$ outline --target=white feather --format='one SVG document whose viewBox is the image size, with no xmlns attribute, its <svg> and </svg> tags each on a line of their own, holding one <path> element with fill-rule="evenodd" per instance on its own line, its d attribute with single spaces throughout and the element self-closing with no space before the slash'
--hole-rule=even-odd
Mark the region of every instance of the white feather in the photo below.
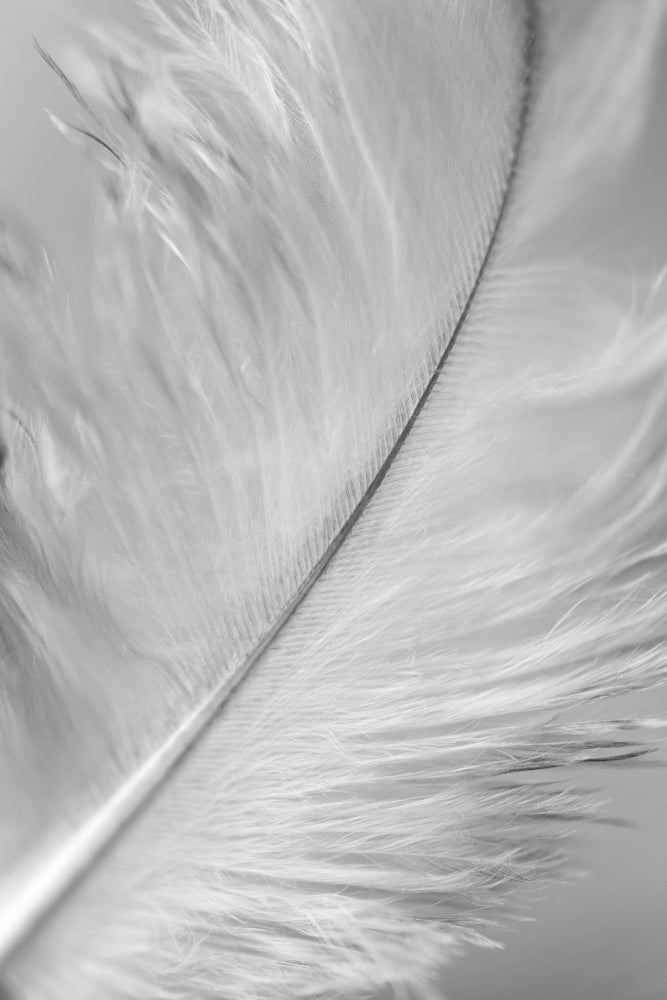
<svg viewBox="0 0 667 1000">
<path fill-rule="evenodd" d="M 626 294 L 572 256 L 563 216 L 578 211 L 578 179 L 621 151 L 630 138 L 612 125 L 644 93 L 648 50 L 663 4 L 637 4 L 632 33 L 623 3 L 587 3 L 587 16 L 549 0 L 529 19 L 523 5 L 320 3 L 299 0 L 193 3 L 153 6 L 163 45 L 99 39 L 95 62 L 109 107 L 96 113 L 107 191 L 87 315 L 71 316 L 49 268 L 38 279 L 11 254 L 6 265 L 22 325 L 5 333 L 8 463 L 2 514 L 3 642 L 18 683 L 7 687 L 3 785 L 17 809 L 0 842 L 8 863 L 1 916 L 8 982 L 18 998 L 277 998 L 365 995 L 383 987 L 437 997 L 439 970 L 463 940 L 479 940 L 512 887 L 561 871 L 561 828 L 592 812 L 585 795 L 523 772 L 641 752 L 627 725 L 573 722 L 567 714 L 589 700 L 661 680 L 665 653 L 661 608 L 667 582 L 662 539 L 667 343 L 658 306 L 630 311 Z M 597 66 L 575 89 L 566 66 Z M 628 72 L 612 87 L 617 52 L 627 52 Z M 458 337 L 438 379 L 429 382 L 455 330 Z"/>
</svg>

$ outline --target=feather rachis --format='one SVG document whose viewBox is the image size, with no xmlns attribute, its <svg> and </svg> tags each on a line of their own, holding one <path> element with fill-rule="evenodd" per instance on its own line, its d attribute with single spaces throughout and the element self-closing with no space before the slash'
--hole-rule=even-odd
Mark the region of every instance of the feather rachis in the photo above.
<svg viewBox="0 0 667 1000">
<path fill-rule="evenodd" d="M 196 494 L 190 488 L 180 495 L 174 489 L 175 483 L 171 483 L 171 509 L 166 508 L 160 497 L 161 484 L 165 477 L 165 471 L 159 469 L 158 463 L 162 461 L 165 453 L 164 439 L 161 428 L 145 428 L 143 439 L 134 439 L 128 425 L 128 434 L 123 433 L 122 425 L 118 427 L 118 418 L 123 416 L 116 408 L 113 390 L 113 383 L 109 384 L 108 376 L 105 376 L 108 386 L 101 399 L 98 397 L 96 409 L 102 411 L 94 418 L 98 426 L 97 432 L 103 440 L 105 436 L 103 404 L 105 396 L 109 398 L 109 403 L 114 409 L 110 416 L 113 425 L 113 439 L 109 444 L 117 453 L 110 452 L 105 442 L 106 453 L 103 460 L 108 467 L 97 470 L 100 477 L 98 487 L 103 503 L 108 505 L 114 502 L 111 495 L 113 490 L 131 517 L 127 522 L 127 529 L 116 520 L 116 524 L 124 529 L 119 538 L 120 546 L 119 555 L 126 557 L 123 553 L 129 554 L 136 545 L 138 537 L 142 537 L 144 550 L 142 558 L 148 561 L 149 565 L 157 560 L 156 567 L 162 564 L 166 567 L 169 560 L 178 552 L 177 561 L 181 562 L 183 558 L 183 549 L 182 538 L 188 536 L 187 524 L 184 518 L 193 519 L 196 523 L 198 532 L 202 532 L 203 518 L 213 517 L 213 525 L 220 525 L 219 516 L 215 508 L 211 509 L 210 502 L 201 491 L 201 484 L 207 480 L 210 474 L 204 470 L 215 468 L 209 457 L 202 454 L 199 460 L 195 454 L 197 474 L 194 479 Z M 123 232 L 127 221 L 134 227 L 134 218 L 138 219 L 135 238 L 129 230 L 127 236 L 129 241 L 137 240 L 137 247 L 140 261 L 144 262 L 145 279 L 138 280 L 136 290 L 128 284 L 130 276 L 128 271 L 119 271 L 122 283 L 119 290 L 112 271 L 111 278 L 114 284 L 110 285 L 108 290 L 102 289 L 104 295 L 120 294 L 128 309 L 136 314 L 138 304 L 147 315 L 147 322 L 155 311 L 168 332 L 174 329 L 174 317 L 167 317 L 164 310 L 155 294 L 155 289 L 160 287 L 164 280 L 159 273 L 153 277 L 154 266 L 149 262 L 148 251 L 143 249 L 146 230 L 146 225 L 141 216 L 142 204 L 151 191 L 132 168 L 128 178 L 127 199 L 125 206 L 121 206 L 120 222 Z M 166 400 L 177 403 L 175 413 L 180 425 L 187 424 L 196 427 L 200 419 L 196 410 L 184 400 L 184 385 L 178 383 L 174 381 L 173 373 L 169 373 L 165 368 L 165 359 L 156 356 L 150 358 L 148 370 L 144 369 L 139 386 L 142 398 L 141 405 L 152 407 L 162 407 L 160 396 L 163 390 L 166 394 Z M 258 510 L 259 516 L 266 519 L 266 528 L 261 531 L 260 538 L 268 531 L 270 538 L 272 532 L 279 531 L 278 540 L 286 528 L 290 531 L 290 524 L 300 524 L 301 517 L 294 517 L 294 511 L 290 510 L 291 516 L 288 520 L 280 514 L 285 508 L 285 502 L 277 496 L 278 504 L 274 503 L 274 498 L 267 495 L 267 500 L 262 499 L 263 510 Z M 174 177 L 177 195 L 184 199 L 181 207 L 191 205 L 196 226 L 194 234 L 204 238 L 204 247 L 209 247 L 209 238 L 201 228 L 199 220 L 199 194 L 194 203 L 190 202 L 190 183 L 183 187 L 181 169 L 177 163 Z M 271 608 L 258 608 L 259 618 L 253 613 L 248 623 L 251 636 L 258 628 L 262 619 L 270 621 L 271 616 L 280 611 L 281 604 L 292 596 L 294 583 L 288 579 L 284 582 L 284 589 L 272 599 L 277 603 Z M 154 151 L 155 167 L 156 174 L 151 186 L 157 183 L 175 150 L 166 151 L 155 150 L 155 144 L 160 138 L 155 133 L 155 123 L 151 121 L 151 133 L 146 142 L 148 152 Z M 118 379 L 127 377 L 128 371 L 122 372 L 123 365 L 122 352 L 127 349 L 131 351 L 134 338 L 125 333 L 119 342 L 109 346 L 105 360 L 106 365 L 111 359 L 118 368 Z M 253 464 L 249 456 L 241 456 L 245 467 L 249 470 L 253 468 L 259 469 L 268 487 L 272 490 L 275 483 L 280 484 L 267 465 L 267 455 L 263 454 L 260 462 Z M 355 493 L 358 497 L 358 486 L 352 492 L 347 499 L 343 496 L 344 503 L 340 504 L 333 520 L 327 512 L 323 525 L 327 532 L 335 532 L 335 524 L 345 517 L 346 504 L 355 503 Z M 201 597 L 203 589 L 200 584 L 197 585 L 191 599 L 184 600 L 183 587 L 189 579 L 194 579 L 194 574 L 187 573 L 179 582 L 178 602 L 192 608 Z M 262 447 L 261 443 L 266 427 L 263 415 L 264 407 L 255 408 L 255 412 L 250 411 L 251 425 L 259 419 L 260 423 L 254 427 L 253 438 L 258 442 L 257 447 Z M 186 669 L 192 674 L 193 670 L 192 655 L 193 651 L 185 635 L 179 636 L 176 632 L 175 639 L 181 650 L 178 658 L 181 663 L 186 656 L 190 661 Z M 150 518 L 152 523 L 151 527 L 141 525 L 141 521 L 145 515 L 136 503 L 132 509 L 128 503 L 133 493 L 140 496 L 142 489 L 145 493 L 146 499 L 144 506 L 145 511 L 151 510 Z M 201 644 L 201 636 L 211 629 L 201 616 L 198 621 L 191 621 L 187 623 L 188 632 L 198 636 L 198 640 Z M 291 437 L 299 441 L 301 449 L 308 441 L 308 437 L 304 438 L 303 434 L 292 435 L 287 427 L 285 433 L 279 433 L 275 439 L 279 443 L 287 443 Z M 168 624 L 164 610 L 160 609 L 158 622 L 165 638 L 174 633 L 174 623 Z M 334 448 L 334 454 L 345 455 L 350 451 L 343 438 L 334 438 L 331 443 Z M 211 400 L 211 387 L 209 383 L 207 394 L 209 400 L 208 409 L 213 403 L 219 409 L 222 400 L 217 390 Z M 174 464 L 183 465 L 183 455 L 176 454 L 168 459 L 165 470 L 169 471 Z M 294 492 L 294 484 L 290 484 L 290 506 L 294 497 L 308 496 L 308 490 L 301 488 Z M 346 457 L 343 472 L 345 479 L 349 478 L 354 466 L 349 457 Z M 223 355 L 222 375 L 227 371 L 233 378 L 235 366 L 227 364 Z M 310 567 L 306 564 L 305 569 L 297 569 L 295 576 L 297 584 Z M 230 464 L 217 462 L 217 467 L 224 469 L 225 476 L 229 479 Z M 119 320 L 116 314 L 109 312 L 113 319 L 113 333 L 119 328 Z M 191 448 L 197 437 L 187 437 L 184 443 L 187 448 Z M 244 570 L 243 563 L 235 560 L 236 576 Z M 130 328 L 142 322 L 136 315 L 130 317 Z M 277 415 L 284 420 L 283 412 L 274 405 L 271 409 L 272 414 Z M 229 391 L 234 389 L 234 384 L 227 379 L 224 389 L 228 396 Z M 178 530 L 179 543 L 174 545 L 169 538 Z M 177 645 L 170 654 L 166 646 L 164 660 L 172 659 Z M 141 116 L 137 114 L 135 129 L 141 132 Z M 234 501 L 235 485 L 232 480 L 232 492 L 227 494 L 229 500 Z M 287 545 L 290 551 L 293 547 L 293 542 L 286 538 L 280 545 Z M 198 406 L 201 399 L 201 391 L 199 387 L 194 398 Z M 356 444 L 365 452 L 369 446 L 362 440 Z M 196 511 L 199 516 L 193 518 L 192 501 L 197 501 Z M 163 522 L 162 531 L 155 531 L 159 526 L 161 517 L 170 519 Z M 256 571 L 251 561 L 247 568 L 252 576 Z M 132 520 L 138 515 L 140 519 L 135 528 L 132 528 Z M 44 368 L 42 352 L 36 354 L 40 364 Z M 130 249 L 132 243 L 128 242 L 124 244 L 124 254 Z M 58 375 L 60 382 L 66 377 L 66 373 L 61 370 Z M 373 363 L 374 376 L 379 374 L 377 362 Z M 239 453 L 235 452 L 232 458 L 233 463 L 238 463 Z M 74 366 L 74 372 L 81 368 L 82 359 L 78 357 L 79 364 Z M 165 594 L 158 592 L 159 602 L 164 603 Z M 252 593 L 248 590 L 244 601 L 252 600 Z M 192 190 L 199 191 L 201 182 L 197 178 L 196 185 Z M 349 425 L 356 435 L 355 422 L 351 421 Z M 269 346 L 272 353 L 276 347 L 271 348 L 270 341 L 264 341 L 265 346 Z M 222 413 L 229 410 L 229 404 L 223 404 Z M 139 594 L 135 594 L 135 601 L 137 597 L 143 602 L 146 598 Z M 227 553 L 227 558 L 234 559 L 234 551 Z M 247 411 L 247 403 L 241 401 L 243 411 Z M 132 482 L 128 480 L 128 470 L 132 470 Z M 147 390 L 152 383 L 154 388 L 149 391 L 149 396 L 146 400 Z M 329 538 L 325 533 L 323 541 L 325 546 L 328 542 Z M 212 331 L 207 321 L 205 327 L 207 333 Z M 197 576 L 201 573 L 201 559 L 197 569 Z M 129 401 L 127 389 L 121 394 Z M 178 107 L 178 102 L 172 98 L 171 105 Z M 224 240 L 229 240 L 229 234 L 223 231 Z M 266 564 L 261 569 L 262 576 L 266 574 Z M 216 602 L 219 611 L 221 608 L 219 596 Z M 116 77 L 120 71 L 117 63 L 115 67 Z M 341 429 L 346 434 L 350 433 L 342 424 Z M 228 506 L 226 513 L 227 518 L 232 511 Z M 146 606 L 150 620 L 151 615 L 150 606 Z M 119 441 L 122 441 L 122 451 L 118 450 Z M 276 520 L 273 509 L 281 516 Z M 258 483 L 260 489 L 264 489 L 261 479 Z M 243 496 L 248 497 L 247 487 L 243 492 Z M 123 489 L 127 494 L 127 500 L 123 499 Z M 262 323 L 260 319 L 258 330 L 262 331 Z M 188 166 L 192 170 L 192 162 L 188 159 Z M 310 500 L 304 512 L 313 504 Z M 107 267 L 103 259 L 102 266 L 106 271 Z M 216 421 L 221 419 L 222 414 L 218 413 Z M 236 399 L 236 393 L 232 391 L 232 399 Z M 109 514 L 116 517 L 109 506 Z M 295 240 L 295 245 L 300 246 L 300 240 Z M 179 440 L 174 434 L 174 445 Z M 95 376 L 95 380 L 99 385 L 99 376 Z M 316 543 L 319 547 L 323 543 L 318 540 Z M 162 574 L 163 578 L 168 579 L 168 574 Z M 248 627 L 239 622 L 244 630 Z M 148 294 L 143 293 L 142 284 Z M 117 359 L 113 358 L 112 347 Z M 262 295 L 256 299 L 262 302 Z M 135 440 L 141 449 L 135 447 Z M 271 477 L 266 481 L 267 472 Z M 234 274 L 232 274 L 233 284 L 235 284 Z M 77 447 L 77 442 L 69 442 Z M 199 450 L 200 446 L 197 442 L 195 446 Z M 331 527 L 326 526 L 331 519 Z M 151 590 L 155 583 L 151 580 Z M 158 186 L 155 193 L 160 194 Z M 131 362 L 136 363 L 136 359 L 132 358 Z M 271 128 L 275 127 L 271 119 Z M 243 479 L 239 485 L 243 488 Z M 321 554 L 315 550 L 315 556 Z M 87 469 L 88 475 L 93 470 Z M 238 245 L 243 246 L 242 239 Z M 159 200 L 155 206 L 161 205 Z M 336 256 L 340 258 L 340 250 Z M 187 328 L 187 320 L 183 323 Z M 86 417 L 90 421 L 90 413 Z M 290 419 L 290 427 L 294 421 Z M 96 306 L 96 312 L 101 307 Z M 43 400 L 48 405 L 49 400 Z M 88 467 L 91 464 L 87 458 Z M 112 259 L 111 266 L 115 266 Z M 210 311 L 210 304 L 206 309 Z M 149 376 L 148 382 L 145 375 Z M 257 626 L 252 621 L 257 621 Z M 211 426 L 217 427 L 217 423 Z"/>
</svg>

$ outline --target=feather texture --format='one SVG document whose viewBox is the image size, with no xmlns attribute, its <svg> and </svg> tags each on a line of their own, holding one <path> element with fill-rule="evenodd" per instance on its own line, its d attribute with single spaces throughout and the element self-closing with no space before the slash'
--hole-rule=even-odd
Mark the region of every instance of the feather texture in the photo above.
<svg viewBox="0 0 667 1000">
<path fill-rule="evenodd" d="M 611 2 L 466 5 L 253 0 L 153 3 L 155 41 L 97 35 L 87 86 L 72 90 L 92 121 L 81 127 L 102 158 L 101 234 L 86 302 L 64 301 L 53 265 L 9 238 L 2 256 L 16 319 L 5 331 L 1 632 L 7 669 L 1 782 L 13 816 L 2 828 L 3 884 L 0 930 L 8 984 L 18 998 L 367 996 L 383 988 L 439 997 L 438 972 L 465 940 L 480 940 L 511 888 L 562 870 L 562 830 L 593 811 L 586 796 L 528 772 L 641 753 L 640 735 L 627 723 L 592 724 L 570 716 L 588 700 L 656 682 L 664 672 L 663 433 L 667 360 L 658 288 L 643 309 L 631 312 L 621 290 L 574 258 L 567 241 L 567 213 L 576 214 L 580 183 L 633 140 L 615 122 L 642 101 L 650 47 L 664 4 Z M 572 86 L 571 67 L 598 69 Z M 619 50 L 628 71 L 611 87 Z"/>
</svg>

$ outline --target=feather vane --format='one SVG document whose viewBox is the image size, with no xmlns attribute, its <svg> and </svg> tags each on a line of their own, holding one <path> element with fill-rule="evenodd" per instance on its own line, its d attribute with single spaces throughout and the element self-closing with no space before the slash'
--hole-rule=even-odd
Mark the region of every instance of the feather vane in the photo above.
<svg viewBox="0 0 667 1000">
<path fill-rule="evenodd" d="M 2 638 L 10 676 L 3 705 L 2 786 L 15 814 L 2 828 L 3 896 L 0 925 L 7 984 L 19 1000 L 118 998 L 369 996 L 382 989 L 440 997 L 439 971 L 465 941 L 481 941 L 510 890 L 561 871 L 563 829 L 594 813 L 589 797 L 542 776 L 545 770 L 642 754 L 637 727 L 577 719 L 582 703 L 656 682 L 664 676 L 663 435 L 667 360 L 659 292 L 635 314 L 605 278 L 552 257 L 554 217 L 570 211 L 571 181 L 632 140 L 614 129 L 615 117 L 644 91 L 646 50 L 664 5 L 642 1 L 623 81 L 600 103 L 610 75 L 604 64 L 573 103 L 563 55 L 583 66 L 603 31 L 610 61 L 628 35 L 627 5 L 590 3 L 585 18 L 559 3 L 473 5 L 234 0 L 150 4 L 161 43 L 98 36 L 90 98 L 106 191 L 88 302 L 64 304 L 52 265 L 11 247 L 2 256 L 17 320 L 3 333 L 6 461 L 2 499 Z M 595 108 L 596 131 L 586 134 L 586 108 Z"/>
</svg>

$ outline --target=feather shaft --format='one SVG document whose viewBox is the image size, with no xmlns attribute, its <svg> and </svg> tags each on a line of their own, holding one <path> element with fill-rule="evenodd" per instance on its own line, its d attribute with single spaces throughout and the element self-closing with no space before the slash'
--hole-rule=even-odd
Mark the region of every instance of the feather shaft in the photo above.
<svg viewBox="0 0 667 1000">
<path fill-rule="evenodd" d="M 447 341 L 446 346 L 414 408 L 381 462 L 378 470 L 344 523 L 290 601 L 246 657 L 220 685 L 208 694 L 207 699 L 183 720 L 162 744 L 101 807 L 69 837 L 59 852 L 36 871 L 32 881 L 22 882 L 17 897 L 7 896 L 0 914 L 0 964 L 28 941 L 30 935 L 112 844 L 153 797 L 219 713 L 229 697 L 279 634 L 325 571 L 378 491 L 430 396 L 464 327 L 476 294 L 492 256 L 511 196 L 530 110 L 531 81 L 536 30 L 536 12 L 532 0 L 526 1 L 524 56 L 525 65 L 523 94 L 520 98 L 514 145 L 500 203 L 486 249 L 460 315 Z M 39 48 L 40 54 L 66 80 L 62 70 Z M 87 111 L 87 105 L 74 89 L 75 94 Z"/>
</svg>

